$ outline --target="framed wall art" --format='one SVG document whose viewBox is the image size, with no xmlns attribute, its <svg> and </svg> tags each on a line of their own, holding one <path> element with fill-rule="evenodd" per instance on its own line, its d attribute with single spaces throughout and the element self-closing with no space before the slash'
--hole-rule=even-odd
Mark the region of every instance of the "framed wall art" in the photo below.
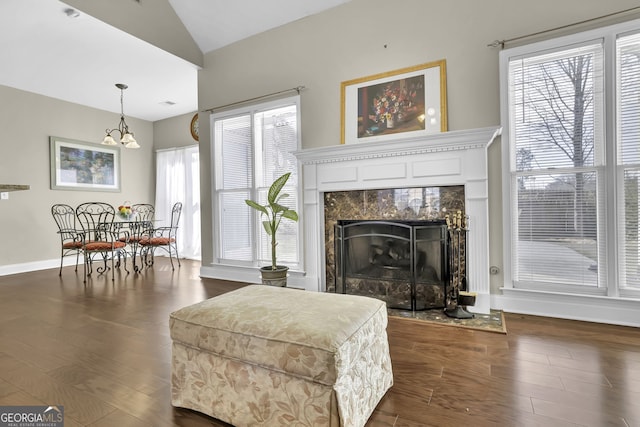
<svg viewBox="0 0 640 427">
<path fill-rule="evenodd" d="M 120 192 L 120 148 L 101 145 L 52 136 L 50 136 L 51 185 L 51 189 L 62 190 L 107 191 Z"/>
<path fill-rule="evenodd" d="M 432 62 L 351 80 L 341 82 L 341 143 L 345 144 L 387 140 L 447 131 L 446 80 L 446 60 Z"/>
</svg>

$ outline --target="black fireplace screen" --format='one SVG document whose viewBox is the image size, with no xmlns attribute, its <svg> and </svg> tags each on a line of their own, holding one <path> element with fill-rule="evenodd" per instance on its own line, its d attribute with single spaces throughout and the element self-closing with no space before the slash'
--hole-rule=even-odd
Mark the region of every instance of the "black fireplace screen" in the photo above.
<svg viewBox="0 0 640 427">
<path fill-rule="evenodd" d="M 336 281 L 335 292 L 374 297 L 385 301 L 388 307 L 409 310 L 420 310 L 445 307 L 446 285 L 449 279 L 448 246 L 447 224 L 443 220 L 416 221 L 339 220 L 335 227 Z"/>
</svg>

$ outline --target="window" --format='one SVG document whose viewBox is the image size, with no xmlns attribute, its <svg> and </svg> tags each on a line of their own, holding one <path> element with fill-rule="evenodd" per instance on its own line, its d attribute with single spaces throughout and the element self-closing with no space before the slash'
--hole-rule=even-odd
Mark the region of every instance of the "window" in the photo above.
<svg viewBox="0 0 640 427">
<path fill-rule="evenodd" d="M 505 264 L 507 287 L 601 295 L 633 295 L 640 287 L 638 234 L 640 153 L 640 21 L 600 29 L 562 38 L 506 50 L 500 53 L 503 129 L 503 155 L 505 223 Z"/>
<path fill-rule="evenodd" d="M 298 177 L 297 161 L 293 153 L 299 146 L 298 126 L 299 118 L 299 97 L 294 97 L 249 108 L 214 115 L 212 125 L 214 150 L 213 157 L 215 184 L 214 210 L 216 250 L 216 258 L 220 264 L 252 266 L 270 264 L 270 238 L 263 229 L 260 215 L 244 203 L 245 198 L 266 203 L 267 189 L 275 179 L 287 172 L 292 173 L 282 193 L 290 194 L 282 203 L 299 212 Z M 278 230 L 278 263 L 295 268 L 300 264 L 299 247 L 299 227 L 297 222 L 283 221 Z"/>
</svg>

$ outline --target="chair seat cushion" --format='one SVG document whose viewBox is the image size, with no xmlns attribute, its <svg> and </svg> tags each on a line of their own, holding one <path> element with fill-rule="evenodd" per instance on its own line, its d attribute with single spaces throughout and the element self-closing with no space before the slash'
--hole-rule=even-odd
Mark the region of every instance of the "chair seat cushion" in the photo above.
<svg viewBox="0 0 640 427">
<path fill-rule="evenodd" d="M 138 242 L 142 240 L 144 238 L 137 236 L 132 236 L 128 237 L 121 237 L 120 236 L 119 241 L 127 243 L 127 242 L 131 243 L 132 242 Z"/>
<path fill-rule="evenodd" d="M 113 249 L 119 249 L 123 248 L 127 245 L 123 242 L 116 241 L 112 243 L 110 242 L 94 242 L 88 243 L 83 247 L 87 251 L 109 251 Z"/>
<path fill-rule="evenodd" d="M 175 238 L 161 237 L 154 237 L 150 239 L 148 238 L 144 238 L 139 241 L 140 244 L 143 245 L 158 246 L 169 245 L 170 243 L 175 242 Z"/>
<path fill-rule="evenodd" d="M 82 248 L 83 244 L 82 242 L 76 242 L 70 241 L 72 242 L 66 242 L 61 246 L 65 249 L 77 249 Z"/>
</svg>

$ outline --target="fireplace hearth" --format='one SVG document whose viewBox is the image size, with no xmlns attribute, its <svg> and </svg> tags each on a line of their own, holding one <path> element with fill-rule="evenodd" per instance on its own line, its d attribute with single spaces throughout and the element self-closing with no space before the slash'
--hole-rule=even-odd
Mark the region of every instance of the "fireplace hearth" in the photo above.
<svg viewBox="0 0 640 427">
<path fill-rule="evenodd" d="M 372 220 L 338 220 L 335 226 L 336 287 L 335 292 L 368 296 L 384 300 L 389 308 L 409 310 L 422 310 L 444 307 L 449 279 L 449 242 L 447 224 L 442 220 L 392 220 L 388 221 Z"/>
</svg>

